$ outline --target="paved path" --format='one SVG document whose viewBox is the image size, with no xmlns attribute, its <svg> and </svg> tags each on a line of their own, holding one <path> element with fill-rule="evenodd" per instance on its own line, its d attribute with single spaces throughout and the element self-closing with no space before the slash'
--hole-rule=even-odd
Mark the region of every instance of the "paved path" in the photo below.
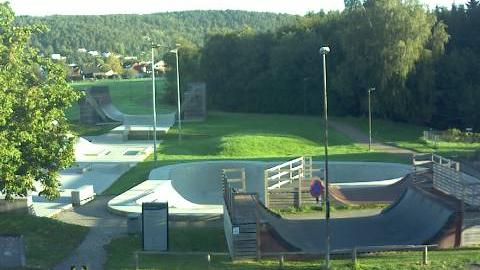
<svg viewBox="0 0 480 270">
<path fill-rule="evenodd" d="M 90 227 L 90 230 L 85 239 L 69 258 L 68 258 L 52 269 L 59 270 L 71 269 L 70 267 L 76 265 L 78 270 L 83 265 L 87 266 L 89 270 L 102 270 L 106 259 L 106 252 L 103 247 L 111 241 L 111 239 L 126 233 L 126 218 L 114 215 L 107 211 L 107 202 L 113 197 L 107 196 L 98 196 L 95 200 L 83 206 L 79 207 L 60 213 L 56 218 L 63 222 Z"/>
<path fill-rule="evenodd" d="M 365 133 L 359 129 L 353 126 L 343 122 L 335 120 L 330 120 L 329 123 L 330 127 L 331 127 L 338 132 L 343 134 L 349 138 L 357 143 L 368 146 L 369 140 L 368 134 Z M 379 152 L 383 152 L 401 154 L 411 154 L 415 153 L 414 151 L 407 149 L 402 148 L 389 144 L 378 142 L 372 139 L 372 149 Z"/>
</svg>

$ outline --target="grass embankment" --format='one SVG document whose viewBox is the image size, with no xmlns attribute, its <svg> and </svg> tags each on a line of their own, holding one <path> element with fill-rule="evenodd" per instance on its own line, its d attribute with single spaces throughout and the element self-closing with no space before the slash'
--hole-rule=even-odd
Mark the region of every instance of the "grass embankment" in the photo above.
<svg viewBox="0 0 480 270">
<path fill-rule="evenodd" d="M 419 126 L 411 124 L 395 122 L 384 120 L 373 119 L 372 135 L 374 140 L 378 140 L 395 145 L 402 148 L 411 149 L 415 151 L 428 153 L 433 152 L 448 156 L 466 155 L 480 148 L 480 143 L 446 142 L 438 142 L 436 145 L 430 142 L 425 142 L 423 139 L 423 131 L 430 129 L 427 127 Z M 338 121 L 342 121 L 358 128 L 367 134 L 368 134 L 368 119 L 364 118 L 359 118 L 348 117 L 344 118 L 337 118 Z"/>
<path fill-rule="evenodd" d="M 430 265 L 426 266 L 421 265 L 422 253 L 418 251 L 402 252 L 385 252 L 359 256 L 357 269 L 393 270 L 402 269 L 468 269 L 468 265 L 475 263 L 480 263 L 480 249 L 445 250 L 429 252 Z M 278 260 L 270 259 L 263 259 L 259 261 L 247 261 L 233 262 L 226 256 L 212 256 L 212 262 L 210 268 L 208 268 L 206 255 L 155 255 L 139 254 L 139 269 L 161 270 L 174 269 L 181 270 L 185 269 L 216 269 L 220 270 L 227 269 L 279 269 Z M 222 229 L 210 228 L 173 228 L 170 232 L 170 243 L 171 251 L 180 251 L 187 252 L 191 251 L 216 252 L 226 252 Z M 134 253 L 141 250 L 141 242 L 138 236 L 126 236 L 112 241 L 106 248 L 108 254 L 106 269 L 119 270 L 135 269 L 135 262 Z M 284 269 L 319 269 L 324 260 L 311 260 L 303 261 L 286 259 Z M 351 260 L 346 255 L 346 258 L 335 258 L 332 262 L 333 269 L 342 270 L 349 270 L 354 269 Z"/>
<path fill-rule="evenodd" d="M 71 85 L 74 89 L 81 90 L 86 89 L 92 86 L 108 86 L 113 103 L 122 113 L 137 115 L 152 114 L 152 80 L 149 78 L 143 78 L 141 79 L 126 79 L 73 82 Z M 77 104 L 73 104 L 66 112 L 66 117 L 70 120 L 71 128 L 78 136 L 92 136 L 106 133 L 116 126 L 114 124 L 102 125 L 88 125 L 79 123 L 80 112 Z M 157 97 L 157 111 L 158 113 L 175 111 L 175 107 L 165 103 L 163 99 L 165 92 L 165 82 L 162 78 L 156 79 Z"/>
<path fill-rule="evenodd" d="M 43 269 L 49 269 L 71 254 L 76 247 L 80 244 L 88 232 L 88 228 L 76 225 L 69 224 L 50 219 L 26 215 L 4 214 L 0 214 L 0 234 L 19 234 L 23 235 L 26 244 L 27 260 L 28 266 Z"/>
<path fill-rule="evenodd" d="M 271 209 L 272 211 L 281 215 L 304 214 L 320 212 L 323 212 L 323 205 L 305 205 L 298 208 L 294 207 L 279 209 Z M 362 209 L 383 209 L 390 205 L 389 204 L 381 203 L 372 203 L 357 205 L 353 205 L 335 204 L 335 202 L 331 202 L 331 208 L 330 208 L 332 212 L 339 211 L 364 210 Z"/>
<path fill-rule="evenodd" d="M 144 78 L 140 79 L 129 79 L 107 80 L 89 81 L 75 82 L 70 84 L 74 89 L 81 90 L 86 89 L 92 86 L 108 86 L 113 103 L 118 109 L 124 113 L 137 115 L 148 114 L 152 114 L 152 82 L 151 78 Z M 158 78 L 156 81 L 157 109 L 156 107 L 158 113 L 175 111 L 175 107 L 167 104 L 162 100 L 165 93 L 165 82 L 163 78 Z M 67 112 L 67 118 L 74 121 L 79 119 L 79 109 L 77 104 L 74 104 Z"/>
<path fill-rule="evenodd" d="M 286 160 L 303 155 L 312 156 L 317 160 L 323 159 L 324 155 L 322 123 L 320 117 L 312 117 L 280 115 L 243 114 L 211 112 L 206 122 L 184 123 L 182 131 L 182 141 L 178 141 L 178 131 L 175 126 L 164 138 L 158 149 L 158 163 L 154 164 L 151 157 L 138 165 L 125 174 L 111 187 L 104 194 L 116 195 L 125 191 L 148 178 L 148 174 L 152 168 L 173 163 L 204 160 L 233 159 L 264 160 Z M 356 161 L 384 161 L 408 163 L 409 159 L 406 155 L 401 155 L 371 152 L 364 146 L 356 144 L 344 135 L 331 130 L 329 134 L 329 156 L 331 160 Z"/>
</svg>

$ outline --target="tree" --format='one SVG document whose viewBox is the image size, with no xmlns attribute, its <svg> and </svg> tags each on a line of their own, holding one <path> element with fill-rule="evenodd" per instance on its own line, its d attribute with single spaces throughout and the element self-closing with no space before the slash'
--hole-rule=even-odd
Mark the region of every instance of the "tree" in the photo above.
<svg viewBox="0 0 480 270">
<path fill-rule="evenodd" d="M 9 199 L 16 195 L 25 196 L 31 191 L 36 190 L 36 186 L 41 187 L 40 193 L 50 199 L 59 195 L 59 171 L 74 162 L 73 145 L 73 138 L 70 134 L 68 122 L 65 117 L 64 110 L 80 96 L 67 83 L 65 79 L 65 72 L 62 66 L 53 62 L 49 59 L 39 56 L 37 50 L 29 46 L 29 38 L 33 32 L 45 30 L 38 26 L 16 26 L 14 22 L 14 14 L 8 3 L 0 3 L 0 10 L 0 77 L 0 141 L 0 191 Z"/>
<path fill-rule="evenodd" d="M 105 65 L 110 69 L 119 74 L 123 73 L 123 67 L 121 62 L 119 58 L 113 55 L 109 55 L 106 60 Z"/>
<path fill-rule="evenodd" d="M 469 10 L 471 10 L 475 9 L 479 7 L 479 3 L 478 0 L 468 0 L 470 1 L 466 4 Z"/>
</svg>

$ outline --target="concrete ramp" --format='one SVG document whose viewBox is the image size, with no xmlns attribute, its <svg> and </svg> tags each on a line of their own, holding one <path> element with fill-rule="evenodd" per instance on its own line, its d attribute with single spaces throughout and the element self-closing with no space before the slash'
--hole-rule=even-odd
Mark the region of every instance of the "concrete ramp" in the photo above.
<svg viewBox="0 0 480 270">
<path fill-rule="evenodd" d="M 111 104 L 106 104 L 100 105 L 100 109 L 107 118 L 115 122 L 124 122 L 125 118 L 125 114 L 118 110 L 114 105 L 110 103 Z"/>
<path fill-rule="evenodd" d="M 119 122 L 123 124 L 113 130 L 115 132 L 140 135 L 149 134 L 153 131 L 153 115 L 132 115 L 126 114 L 119 110 L 112 102 L 108 86 L 94 86 L 86 90 L 86 96 L 81 107 L 81 121 L 87 123 L 110 122 Z M 167 133 L 171 127 L 175 124 L 176 118 L 176 113 L 165 113 L 163 114 L 157 114 L 156 127 L 157 131 Z"/>
<path fill-rule="evenodd" d="M 436 243 L 440 242 L 445 236 L 446 229 L 452 226 L 456 216 L 456 209 L 444 205 L 433 195 L 417 188 L 411 187 L 406 190 L 398 201 L 378 215 L 371 217 L 331 219 L 331 250 L 351 249 L 355 247 L 392 245 L 416 245 Z M 266 208 L 259 206 L 262 222 L 267 223 L 281 240 L 298 249 L 307 252 L 325 252 L 325 220 L 287 220 L 273 214 Z"/>
</svg>

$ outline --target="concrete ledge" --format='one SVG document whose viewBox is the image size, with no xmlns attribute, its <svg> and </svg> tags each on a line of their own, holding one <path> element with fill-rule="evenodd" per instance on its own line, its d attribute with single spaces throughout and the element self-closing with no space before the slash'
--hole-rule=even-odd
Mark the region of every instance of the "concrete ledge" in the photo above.
<svg viewBox="0 0 480 270">
<path fill-rule="evenodd" d="M 95 194 L 94 192 L 93 185 L 85 185 L 76 190 L 71 191 L 71 195 L 72 203 L 73 206 L 79 206 L 84 204 L 94 199 Z"/>
</svg>

